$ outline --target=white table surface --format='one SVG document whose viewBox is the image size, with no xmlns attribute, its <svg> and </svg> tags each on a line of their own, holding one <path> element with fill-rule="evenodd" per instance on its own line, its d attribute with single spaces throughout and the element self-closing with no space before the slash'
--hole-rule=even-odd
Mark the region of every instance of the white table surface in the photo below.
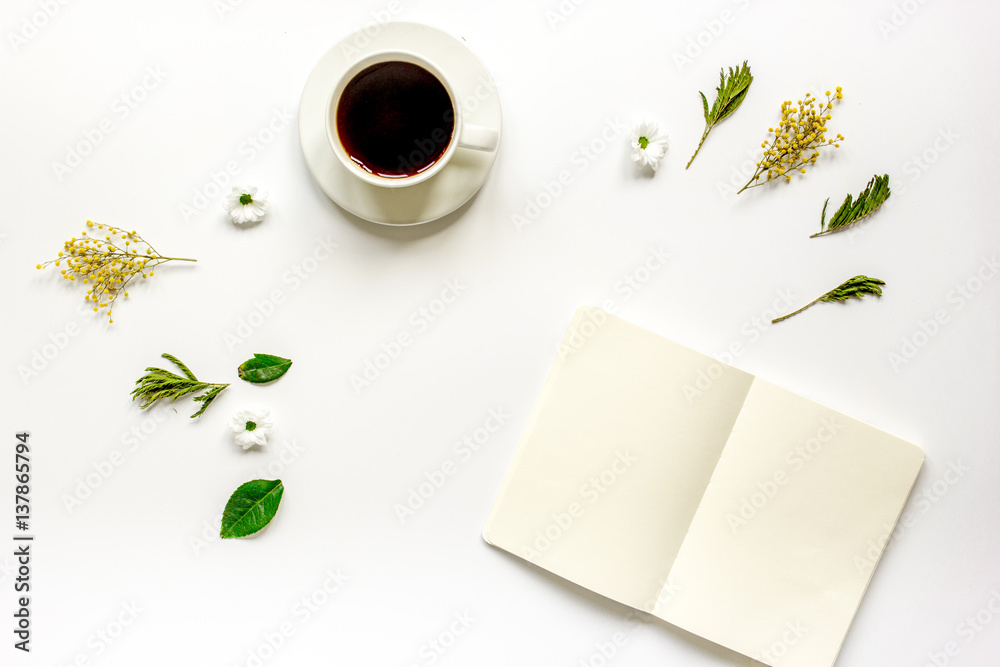
<svg viewBox="0 0 1000 667">
<path fill-rule="evenodd" d="M 900 529 L 878 568 L 837 665 L 994 665 L 1000 652 L 1000 456 L 997 410 L 997 245 L 997 5 L 985 2 L 693 3 L 562 1 L 474 4 L 436 0 L 377 2 L 190 0 L 163 2 L 11 0 L 2 9 L 0 63 L 3 217 L 0 221 L 0 270 L 7 288 L 2 326 L 3 529 L 0 663 L 18 665 L 648 665 L 748 665 L 747 659 L 658 622 L 634 623 L 623 608 L 485 545 L 479 533 L 574 308 L 613 301 L 617 315 L 718 357 L 736 344 L 735 365 L 920 444 L 928 456 Z M 320 55 L 349 33 L 384 16 L 434 25 L 464 38 L 495 76 L 505 115 L 501 151 L 486 185 L 468 206 L 444 220 L 414 228 L 384 228 L 349 216 L 324 196 L 303 164 L 294 117 L 303 83 Z M 83 290 L 33 266 L 54 255 L 88 218 L 137 230 L 164 252 L 198 258 L 198 265 L 166 265 L 118 307 L 114 325 L 81 308 Z M 840 85 L 846 95 L 829 126 L 848 139 L 801 178 L 734 196 L 725 190 L 776 120 L 780 101 Z M 30 430 L 32 447 L 32 653 L 13 650 L 13 444 L 19 430 Z M 146 413 L 128 400 L 133 383 L 164 351 L 176 354 L 204 379 L 235 383 L 195 422 L 190 402 Z M 248 479 L 277 476 L 287 486 L 278 516 L 258 538 L 223 542 L 214 537 L 229 492 Z M 812 240 L 823 200 L 858 193 L 874 173 L 890 173 L 893 198 L 859 233 Z M 756 78 L 742 109 L 715 129 L 690 170 L 683 169 L 704 128 L 698 90 L 713 98 L 719 69 L 746 59 Z M 240 229 L 226 221 L 211 177 L 234 161 L 240 181 L 270 192 L 273 212 L 256 228 Z M 757 324 L 787 291 L 796 308 L 859 272 L 887 281 L 884 298 L 818 306 L 773 328 Z M 672 146 L 654 178 L 635 170 L 619 127 L 648 116 L 668 129 Z M 270 446 L 245 453 L 231 442 L 229 414 L 247 405 L 270 406 L 277 422 Z M 256 351 L 291 357 L 292 371 L 271 387 L 250 386 L 235 379 L 235 367 Z M 401 333 L 413 339 L 370 386 L 357 393 L 350 379 Z M 455 472 L 402 523 L 395 506 L 450 460 Z M 571 183 L 519 231 L 512 220 L 564 170 Z M 67 174 L 53 167 L 107 119 L 101 141 Z M 503 425 L 476 452 L 455 444 L 475 434 L 493 412 L 505 414 Z M 461 285 L 459 297 L 431 322 L 421 315 L 451 282 Z M 640 271 L 652 252 L 670 255 L 662 269 Z M 233 341 L 241 318 L 257 323 L 246 340 Z M 66 497 L 90 494 L 70 509 Z"/>
</svg>

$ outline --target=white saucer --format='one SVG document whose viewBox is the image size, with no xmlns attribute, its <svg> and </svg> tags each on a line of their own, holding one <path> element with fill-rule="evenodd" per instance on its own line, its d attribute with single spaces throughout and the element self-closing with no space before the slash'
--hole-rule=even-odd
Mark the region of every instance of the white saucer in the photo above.
<svg viewBox="0 0 1000 667">
<path fill-rule="evenodd" d="M 489 127 L 501 132 L 501 106 L 495 84 L 489 72 L 474 54 L 459 40 L 435 28 L 415 23 L 391 22 L 359 31 L 332 48 L 321 57 L 305 84 L 299 108 L 299 137 L 306 163 L 317 183 L 332 200 L 350 213 L 373 222 L 389 225 L 414 225 L 437 219 L 459 208 L 473 196 L 484 183 L 498 152 L 459 148 L 451 160 L 440 172 L 423 183 L 403 188 L 384 188 L 368 184 L 353 176 L 335 156 L 328 140 L 326 126 L 328 100 L 334 86 L 356 60 L 372 52 L 389 49 L 407 50 L 419 53 L 435 64 L 450 81 L 462 106 L 464 122 Z"/>
</svg>

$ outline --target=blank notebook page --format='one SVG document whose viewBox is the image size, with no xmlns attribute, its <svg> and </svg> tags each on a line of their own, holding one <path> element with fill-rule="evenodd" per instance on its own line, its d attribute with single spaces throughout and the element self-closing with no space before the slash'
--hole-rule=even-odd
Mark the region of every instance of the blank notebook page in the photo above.
<svg viewBox="0 0 1000 667">
<path fill-rule="evenodd" d="M 662 619 L 739 652 L 775 666 L 830 667 L 835 660 L 876 564 L 866 561 L 870 543 L 884 544 L 900 515 L 925 455 L 914 445 L 758 378 L 754 381 L 671 571 L 671 595 L 662 597 L 653 613 Z"/>
<path fill-rule="evenodd" d="M 562 577 L 618 601 L 637 608 L 651 609 L 664 583 L 752 382 L 751 376 L 599 310 L 587 307 L 578 309 L 519 444 L 483 533 L 486 541 L 529 560 Z M 705 394 L 689 401 L 682 388 L 710 368 L 723 371 Z"/>
</svg>

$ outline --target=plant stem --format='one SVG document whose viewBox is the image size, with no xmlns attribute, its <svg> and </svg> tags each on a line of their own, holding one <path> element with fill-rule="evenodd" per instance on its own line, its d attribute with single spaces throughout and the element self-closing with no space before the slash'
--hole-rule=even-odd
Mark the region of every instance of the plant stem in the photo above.
<svg viewBox="0 0 1000 667">
<path fill-rule="evenodd" d="M 694 153 L 687 164 L 685 169 L 689 168 L 691 164 L 697 155 L 701 148 L 709 133 L 712 126 L 710 125 L 706 125 L 706 128 L 698 145 Z"/>
<path fill-rule="evenodd" d="M 166 257 L 162 257 L 161 255 L 160 259 L 166 260 L 185 261 L 195 262 L 199 261 L 196 259 L 186 258 Z"/>
<path fill-rule="evenodd" d="M 812 234 L 809 238 L 811 238 L 836 232 L 847 228 L 858 223 L 867 218 L 876 211 L 882 205 L 880 204 L 866 214 L 851 221 L 832 228 L 828 228 L 820 232 Z"/>
<path fill-rule="evenodd" d="M 823 298 L 821 296 L 813 301 L 797 310 L 785 315 L 778 318 L 772 320 L 772 324 L 779 322 L 799 313 L 803 311 L 818 302 Z"/>
<path fill-rule="evenodd" d="M 759 177 L 756 173 L 737 193 L 738 194 L 742 193 L 745 190 L 752 187 L 756 187 L 762 184 L 760 183 L 751 186 L 751 183 Z"/>
</svg>

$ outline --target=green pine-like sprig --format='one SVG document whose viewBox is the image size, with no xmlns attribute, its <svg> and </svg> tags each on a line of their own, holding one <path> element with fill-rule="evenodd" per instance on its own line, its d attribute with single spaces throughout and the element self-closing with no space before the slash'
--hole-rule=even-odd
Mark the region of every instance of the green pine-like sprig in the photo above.
<svg viewBox="0 0 1000 667">
<path fill-rule="evenodd" d="M 190 417 L 199 417 L 222 390 L 230 385 L 227 384 L 200 382 L 186 365 L 172 355 L 165 353 L 161 355 L 176 365 L 183 372 L 184 377 L 170 371 L 154 367 L 145 368 L 146 374 L 136 381 L 137 387 L 131 391 L 132 400 L 141 399 L 140 409 L 146 409 L 157 400 L 168 398 L 173 400 L 189 394 L 205 390 L 204 394 L 192 397 L 194 401 L 202 402 L 200 409 Z"/>
<path fill-rule="evenodd" d="M 772 320 L 772 323 L 777 323 L 801 312 L 819 302 L 828 302 L 845 301 L 852 298 L 861 298 L 867 295 L 882 296 L 882 288 L 886 283 L 880 279 L 868 277 L 864 275 L 859 275 L 849 279 L 840 285 L 799 309 L 786 315 Z"/>
<path fill-rule="evenodd" d="M 712 128 L 737 110 L 745 98 L 753 79 L 748 63 L 744 61 L 742 65 L 734 69 L 729 67 L 728 78 L 724 70 L 720 70 L 720 83 L 717 89 L 717 96 L 710 110 L 705 95 L 699 91 L 702 99 L 706 128 L 695 152 L 685 168 L 689 168 L 699 151 Z"/>
<path fill-rule="evenodd" d="M 810 238 L 833 233 L 856 223 L 876 211 L 890 196 L 889 178 L 887 174 L 880 176 L 874 175 L 866 187 L 858 196 L 855 201 L 849 193 L 840 207 L 827 223 L 825 214 L 829 199 L 825 202 L 821 216 L 821 231 L 811 235 Z"/>
</svg>

